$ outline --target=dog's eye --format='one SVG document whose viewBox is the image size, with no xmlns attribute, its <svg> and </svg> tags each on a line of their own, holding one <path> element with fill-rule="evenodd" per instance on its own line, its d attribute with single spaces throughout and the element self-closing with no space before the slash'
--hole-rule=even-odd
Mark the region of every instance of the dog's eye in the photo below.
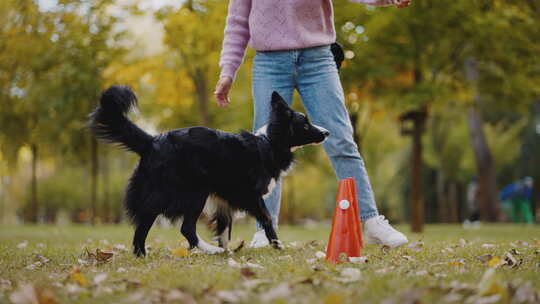
<svg viewBox="0 0 540 304">
<path fill-rule="evenodd" d="M 305 124 L 304 127 L 305 130 L 308 130 L 309 128 L 309 124 Z"/>
</svg>

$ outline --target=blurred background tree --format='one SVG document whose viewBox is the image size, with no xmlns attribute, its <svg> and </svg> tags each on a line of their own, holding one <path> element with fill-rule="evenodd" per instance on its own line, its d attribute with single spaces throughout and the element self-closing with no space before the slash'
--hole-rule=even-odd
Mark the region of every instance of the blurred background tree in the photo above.
<svg viewBox="0 0 540 304">
<path fill-rule="evenodd" d="M 171 1 L 5 0 L 0 3 L 0 219 L 5 223 L 19 220 L 33 222 L 120 222 L 124 219 L 121 204 L 123 188 L 136 161 L 136 156 L 96 143 L 85 129 L 87 116 L 95 106 L 101 90 L 114 82 L 133 86 L 140 99 L 141 114 L 132 118 L 152 133 L 193 125 L 204 125 L 232 132 L 252 128 L 251 73 L 253 50 L 249 50 L 234 84 L 231 107 L 223 109 L 215 107 L 212 93 L 219 74 L 218 64 L 228 1 L 210 0 Z M 466 202 L 466 187 L 475 177 L 479 182 L 478 202 L 483 220 L 501 220 L 498 190 L 506 184 L 528 175 L 536 178 L 535 201 L 539 199 L 540 164 L 537 156 L 540 151 L 540 55 L 540 6 L 534 1 L 487 1 L 416 0 L 410 8 L 373 7 L 335 0 L 335 17 L 338 40 L 346 49 L 346 59 L 341 72 L 347 103 L 355 129 L 355 138 L 364 157 L 381 211 L 393 220 L 412 222 L 414 230 L 421 230 L 423 222 L 460 222 L 470 215 Z M 306 219 L 325 220 L 331 217 L 336 187 L 335 176 L 321 148 L 311 147 L 298 152 L 298 166 L 284 183 L 282 218 L 284 222 L 299 223 Z M 295 95 L 295 108 L 302 110 L 300 99 Z M 411 117 L 410 121 L 400 121 L 400 117 Z M 412 134 L 412 142 L 404 134 Z"/>
</svg>

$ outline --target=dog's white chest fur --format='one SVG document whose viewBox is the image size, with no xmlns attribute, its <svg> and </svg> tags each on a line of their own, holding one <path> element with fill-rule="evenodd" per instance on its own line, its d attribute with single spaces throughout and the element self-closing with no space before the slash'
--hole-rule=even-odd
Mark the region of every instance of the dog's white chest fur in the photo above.
<svg viewBox="0 0 540 304">
<path fill-rule="evenodd" d="M 267 192 L 264 196 L 263 194 L 263 199 L 265 199 L 269 197 L 275 188 L 277 184 L 276 179 L 272 178 L 269 184 L 267 190 Z"/>
</svg>

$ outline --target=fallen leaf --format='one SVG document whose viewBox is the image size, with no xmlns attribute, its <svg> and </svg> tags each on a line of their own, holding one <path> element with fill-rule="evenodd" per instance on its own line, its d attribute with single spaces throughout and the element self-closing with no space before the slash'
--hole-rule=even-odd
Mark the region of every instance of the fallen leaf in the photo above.
<svg viewBox="0 0 540 304">
<path fill-rule="evenodd" d="M 12 284 L 10 280 L 0 278 L 0 291 L 4 291 L 11 290 L 12 288 Z"/>
<path fill-rule="evenodd" d="M 114 253 L 109 251 L 101 251 L 100 249 L 96 249 L 96 254 L 95 252 L 96 260 L 99 262 L 108 262 L 114 255 Z"/>
<path fill-rule="evenodd" d="M 94 285 L 98 285 L 102 283 L 102 282 L 106 280 L 107 276 L 107 274 L 105 273 L 100 273 L 96 275 L 93 280 Z"/>
<path fill-rule="evenodd" d="M 493 258 L 488 261 L 488 266 L 492 268 L 496 268 L 506 263 L 505 262 L 505 261 L 500 258 L 496 256 L 493 257 Z"/>
<path fill-rule="evenodd" d="M 69 276 L 69 279 L 79 284 L 80 286 L 85 287 L 89 286 L 89 284 L 87 280 L 83 274 L 81 272 L 80 268 L 77 268 L 77 267 L 73 269 Z"/>
<path fill-rule="evenodd" d="M 241 301 L 245 298 L 247 297 L 247 293 L 245 291 L 239 290 L 232 290 L 230 291 L 217 291 L 216 293 L 216 297 L 223 301 L 230 303 L 236 303 Z"/>
<path fill-rule="evenodd" d="M 17 304 L 39 304 L 39 302 L 37 294 L 35 289 L 33 285 L 28 283 L 24 283 L 24 284 L 19 285 L 19 287 L 16 291 L 11 294 L 9 298 L 12 303 Z"/>
<path fill-rule="evenodd" d="M 416 260 L 412 257 L 407 255 L 403 255 L 402 258 L 404 258 L 406 261 L 413 262 Z"/>
<path fill-rule="evenodd" d="M 391 247 L 387 245 L 382 245 L 381 247 L 381 251 L 386 254 L 390 251 Z"/>
<path fill-rule="evenodd" d="M 424 249 L 424 242 L 422 241 L 418 241 L 416 242 L 410 243 L 407 247 L 412 250 L 415 251 L 423 251 Z"/>
<path fill-rule="evenodd" d="M 515 242 L 517 243 L 517 245 L 525 247 L 528 247 L 529 245 L 529 243 L 525 241 L 519 240 Z"/>
<path fill-rule="evenodd" d="M 121 251 L 126 251 L 128 250 L 126 246 L 122 244 L 115 244 L 113 247 L 114 250 Z"/>
<path fill-rule="evenodd" d="M 240 268 L 243 266 L 240 263 L 236 262 L 233 258 L 229 258 L 228 261 L 228 265 L 231 267 Z"/>
<path fill-rule="evenodd" d="M 315 254 L 316 258 L 321 259 L 322 259 L 326 258 L 326 254 L 325 253 L 321 251 L 317 251 Z"/>
<path fill-rule="evenodd" d="M 288 283 L 284 282 L 262 294 L 261 293 L 260 300 L 263 302 L 269 302 L 279 298 L 288 298 L 292 293 L 292 291 Z"/>
<path fill-rule="evenodd" d="M 188 304 L 193 304 L 197 303 L 193 297 L 192 295 L 177 289 L 174 289 L 167 292 L 164 297 L 165 302 L 174 302 Z"/>
<path fill-rule="evenodd" d="M 456 259 L 451 261 L 450 260 L 449 265 L 458 266 L 464 266 L 465 264 L 465 260 L 461 259 Z"/>
<path fill-rule="evenodd" d="M 349 257 L 349 262 L 354 263 L 358 263 L 362 264 L 364 263 L 368 263 L 368 258 L 366 256 L 363 256 L 359 257 Z"/>
<path fill-rule="evenodd" d="M 28 242 L 29 241 L 25 240 L 24 241 L 20 243 L 16 246 L 18 249 L 22 249 L 27 247 L 28 246 Z"/>
<path fill-rule="evenodd" d="M 506 303 L 508 298 L 508 293 L 506 285 L 501 282 L 501 280 L 492 267 L 485 272 L 480 281 L 478 285 L 478 295 L 483 297 L 485 296 L 500 295 L 502 300 Z"/>
<path fill-rule="evenodd" d="M 453 253 L 455 252 L 453 248 L 449 247 L 446 247 L 448 248 L 444 248 L 444 249 L 440 251 L 443 253 Z"/>
<path fill-rule="evenodd" d="M 256 268 L 260 269 L 264 269 L 264 267 L 258 264 L 247 262 L 245 265 L 248 267 Z"/>
<path fill-rule="evenodd" d="M 189 253 L 188 249 L 183 247 L 178 247 L 180 248 L 173 249 L 171 250 L 171 254 L 176 257 L 183 258 L 188 257 Z"/>
<path fill-rule="evenodd" d="M 336 279 L 339 281 L 345 283 L 349 283 L 359 281 L 361 277 L 361 273 L 359 269 L 355 268 L 344 268 L 340 273 L 341 277 Z"/>
<path fill-rule="evenodd" d="M 11 294 L 9 298 L 12 303 L 17 304 L 53 304 L 57 303 L 56 298 L 54 293 L 51 289 L 47 288 L 37 288 L 33 285 L 29 283 L 22 283 L 19 287 L 15 292 Z"/>
<path fill-rule="evenodd" d="M 247 278 L 256 277 L 256 273 L 251 270 L 251 268 L 247 267 L 242 267 L 240 270 L 241 275 L 245 278 Z"/>
</svg>

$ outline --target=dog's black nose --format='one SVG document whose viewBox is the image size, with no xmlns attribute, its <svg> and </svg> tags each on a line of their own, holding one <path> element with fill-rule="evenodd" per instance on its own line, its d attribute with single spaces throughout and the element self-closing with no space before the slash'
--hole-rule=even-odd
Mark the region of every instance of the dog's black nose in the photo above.
<svg viewBox="0 0 540 304">
<path fill-rule="evenodd" d="M 330 132 L 326 130 L 324 132 L 323 130 L 323 134 L 326 138 L 327 137 L 330 135 Z"/>
</svg>

